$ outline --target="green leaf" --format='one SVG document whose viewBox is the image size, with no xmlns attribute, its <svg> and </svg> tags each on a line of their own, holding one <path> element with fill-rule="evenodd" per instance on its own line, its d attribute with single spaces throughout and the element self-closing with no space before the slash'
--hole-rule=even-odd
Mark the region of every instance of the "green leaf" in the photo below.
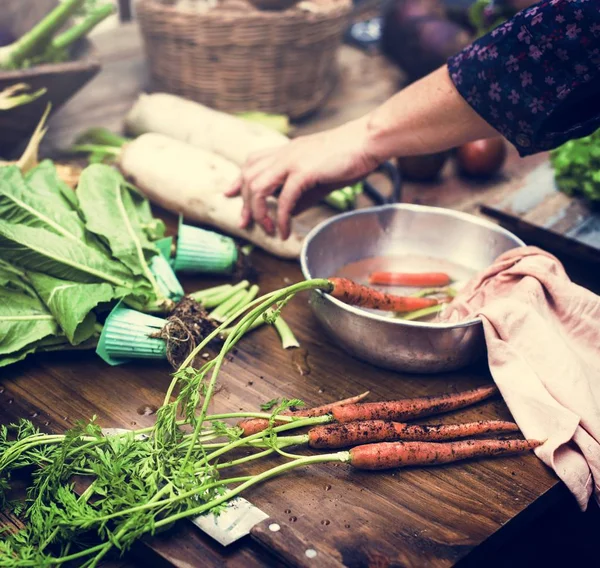
<svg viewBox="0 0 600 568">
<path fill-rule="evenodd" d="M 0 218 L 13 224 L 20 224 L 32 227 L 42 227 L 78 243 L 85 238 L 85 226 L 77 213 L 66 203 L 58 190 L 53 191 L 54 183 L 48 182 L 43 184 L 37 183 L 40 173 L 34 176 L 35 188 L 29 187 L 24 180 L 20 170 L 16 166 L 0 167 Z"/>
<path fill-rule="evenodd" d="M 41 273 L 31 272 L 28 275 L 34 288 L 62 329 L 71 344 L 77 345 L 90 338 L 95 333 L 96 316 L 93 310 L 99 305 L 127 295 L 129 291 L 121 288 L 116 288 L 107 283 L 81 283 L 62 280 Z"/>
<path fill-rule="evenodd" d="M 551 163 L 555 171 L 555 175 L 558 188 L 568 195 L 581 195 L 592 201 L 600 201 L 600 129 L 589 136 L 569 141 L 551 152 L 550 157 Z"/>
<path fill-rule="evenodd" d="M 4 287 L 14 291 L 21 292 L 32 297 L 36 297 L 36 294 L 34 290 L 31 286 L 24 272 L 23 272 L 14 266 L 0 259 L 0 288 Z"/>
<path fill-rule="evenodd" d="M 45 273 L 58 278 L 80 282 L 106 282 L 133 290 L 136 285 L 136 281 L 130 271 L 120 263 L 110 260 L 94 249 L 86 245 L 55 234 L 43 228 L 14 225 L 0 220 L 0 257 L 19 267 Z"/>
<path fill-rule="evenodd" d="M 50 160 L 44 160 L 27 173 L 25 178 L 29 186 L 35 191 L 40 193 L 51 192 L 64 202 L 64 204 L 71 207 L 74 211 L 78 212 L 79 205 L 76 194 L 59 176 L 54 163 Z"/>
<path fill-rule="evenodd" d="M 163 296 L 151 272 L 146 258 L 158 254 L 158 250 L 148 239 L 138 221 L 138 216 L 129 191 L 125 186 L 122 176 L 112 167 L 95 163 L 86 168 L 81 175 L 78 190 L 79 202 L 85 217 L 88 230 L 106 240 L 114 257 L 118 259 L 136 275 L 143 277 L 154 292 L 157 299 Z"/>
<path fill-rule="evenodd" d="M 33 298 L 22 293 L 0 288 L 0 356 L 14 354 L 20 351 L 26 351 L 18 358 L 20 359 L 35 349 L 34 344 L 47 337 L 57 335 L 60 331 L 55 319 L 38 298 Z M 3 357 L 2 364 L 6 364 Z"/>
<path fill-rule="evenodd" d="M 260 409 L 264 411 L 266 411 L 270 410 L 274 407 L 279 404 L 279 399 L 275 398 L 270 400 L 265 403 L 260 405 Z"/>
<path fill-rule="evenodd" d="M 149 240 L 154 241 L 164 238 L 166 231 L 166 227 L 163 221 L 153 216 L 150 203 L 132 184 L 125 184 L 129 191 L 137 217 L 137 222 Z"/>
</svg>

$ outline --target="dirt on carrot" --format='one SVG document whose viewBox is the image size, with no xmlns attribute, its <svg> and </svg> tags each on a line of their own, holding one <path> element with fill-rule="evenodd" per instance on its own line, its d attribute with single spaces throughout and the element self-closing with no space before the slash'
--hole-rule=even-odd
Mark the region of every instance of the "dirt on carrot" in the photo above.
<svg viewBox="0 0 600 568">
<path fill-rule="evenodd" d="M 335 449 L 368 443 L 401 440 L 406 441 L 443 441 L 490 434 L 519 432 L 518 425 L 512 422 L 494 420 L 473 422 L 461 424 L 416 425 L 380 420 L 351 422 L 344 424 L 330 424 L 313 427 L 308 434 L 310 447 L 317 449 Z"/>
<path fill-rule="evenodd" d="M 347 304 L 367 308 L 400 313 L 409 312 L 433 306 L 438 304 L 438 300 L 434 298 L 407 296 L 399 296 L 382 292 L 369 287 L 358 284 L 349 279 L 341 278 L 328 278 L 333 288 L 329 293 L 335 298 Z"/>
<path fill-rule="evenodd" d="M 369 395 L 369 390 L 358 395 L 345 399 L 317 407 L 305 409 L 299 409 L 294 411 L 282 413 L 287 416 L 305 417 L 305 418 L 321 416 L 331 413 L 332 409 L 347 404 L 354 404 L 361 401 Z M 269 427 L 269 420 L 261 418 L 252 418 L 239 421 L 237 426 L 243 430 L 243 438 L 265 430 Z"/>
<path fill-rule="evenodd" d="M 460 460 L 516 454 L 530 451 L 542 444 L 539 440 L 464 440 L 462 441 L 441 443 L 433 442 L 386 442 L 358 446 L 349 450 L 350 458 L 350 463 L 354 468 L 366 470 L 379 470 L 421 465 L 427 466 L 455 462 Z"/>
<path fill-rule="evenodd" d="M 471 405 L 491 397 L 499 392 L 495 386 L 488 386 L 471 390 L 455 393 L 405 399 L 396 401 L 349 404 L 333 408 L 331 411 L 335 420 L 342 423 L 364 420 L 378 420 L 399 421 L 439 414 Z"/>
</svg>

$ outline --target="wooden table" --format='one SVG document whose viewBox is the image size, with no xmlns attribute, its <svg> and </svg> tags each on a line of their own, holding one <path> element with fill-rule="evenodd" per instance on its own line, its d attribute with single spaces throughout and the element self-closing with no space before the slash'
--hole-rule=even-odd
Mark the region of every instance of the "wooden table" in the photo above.
<svg viewBox="0 0 600 568">
<path fill-rule="evenodd" d="M 328 550 L 349 567 L 449 566 L 454 565 L 492 566 L 499 545 L 508 541 L 551 507 L 573 508 L 569 495 L 557 479 L 533 454 L 436 468 L 382 473 L 356 473 L 343 466 L 319 465 L 277 478 L 245 494 L 249 500 L 311 541 L 316 549 Z M 225 364 L 211 409 L 217 412 L 256 409 L 260 403 L 279 396 L 299 397 L 312 406 L 370 390 L 372 400 L 454 391 L 491 383 L 487 368 L 474 368 L 448 375 L 410 376 L 380 370 L 350 358 L 324 338 L 303 297 L 297 297 L 286 309 L 285 316 L 308 354 L 309 374 L 303 373 L 291 353 L 282 350 L 272 329 L 260 329 L 242 342 L 234 360 Z M 47 432 L 62 432 L 77 421 L 96 415 L 101 426 L 130 428 L 153 425 L 151 410 L 160 404 L 170 378 L 168 364 L 142 363 L 110 368 L 92 353 L 53 354 L 32 357 L 2 371 L 0 378 L 0 421 L 5 423 L 25 416 Z M 106 69 L 52 120 L 45 150 L 54 151 L 69 144 L 76 133 L 89 126 L 101 125 L 119 130 L 122 117 L 147 79 L 136 26 L 131 24 L 95 38 Z M 346 47 L 341 51 L 342 83 L 324 110 L 297 130 L 307 132 L 338 124 L 366 112 L 396 90 L 401 76 L 379 59 Z M 177 559 L 182 566 L 211 566 L 252 567 L 278 565 L 277 560 L 247 539 L 225 550 L 185 522 L 153 541 L 154 552 L 143 546 L 134 552 L 150 554 L 152 567 L 167 559 Z M 501 186 L 477 187 L 457 179 L 449 167 L 438 184 L 406 187 L 405 199 L 473 211 L 484 195 L 491 198 L 503 191 Z M 255 254 L 261 291 L 266 292 L 302 278 L 298 265 Z M 460 419 L 511 418 L 503 402 L 498 399 L 459 413 Z M 539 161 L 539 157 L 517 162 L 512 155 L 505 174 L 513 180 Z M 188 292 L 206 285 L 207 281 L 197 277 L 182 280 Z M 120 566 L 147 565 L 136 556 L 113 564 Z M 457 414 L 443 420 L 456 420 Z"/>
</svg>

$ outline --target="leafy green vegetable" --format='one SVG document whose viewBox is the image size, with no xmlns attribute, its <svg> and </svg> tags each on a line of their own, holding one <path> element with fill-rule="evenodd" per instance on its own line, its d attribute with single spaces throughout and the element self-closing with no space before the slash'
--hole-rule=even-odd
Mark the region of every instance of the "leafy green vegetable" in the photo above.
<svg viewBox="0 0 600 568">
<path fill-rule="evenodd" d="M 64 205 L 71 208 L 78 213 L 79 204 L 75 192 L 58 176 L 56 168 L 54 164 L 51 160 L 43 160 L 34 168 L 25 174 L 25 179 L 30 188 L 37 193 L 43 194 L 49 192 L 54 194 L 61 199 Z"/>
<path fill-rule="evenodd" d="M 6 355 L 14 354 L 19 352 L 23 354 L 16 359 L 22 359 L 27 353 L 23 351 L 45 338 L 58 335 L 60 330 L 55 319 L 39 299 L 7 288 L 0 288 L 0 366 L 6 364 Z"/>
<path fill-rule="evenodd" d="M 600 201 L 600 129 L 586 137 L 569 141 L 551 152 L 551 163 L 555 171 L 556 182 L 560 190 L 569 195 L 580 195 L 592 201 Z"/>
<path fill-rule="evenodd" d="M 100 304 L 104 304 L 128 295 L 129 290 L 112 286 L 107 283 L 83 283 L 61 280 L 45 274 L 29 272 L 29 278 L 38 295 L 54 317 L 69 341 L 73 345 L 77 345 L 90 338 L 95 332 L 96 316 L 93 310 Z"/>
<path fill-rule="evenodd" d="M 22 224 L 31 227 L 40 227 L 51 231 L 56 234 L 61 235 L 73 241 L 78 242 L 85 238 L 85 227 L 83 221 L 75 211 L 65 206 L 64 198 L 60 192 L 53 191 L 54 183 L 43 184 L 43 192 L 37 183 L 37 191 L 29 187 L 19 168 L 15 166 L 0 167 L 0 219 L 13 224 Z M 33 179 L 35 185 L 40 174 L 46 171 L 37 169 L 29 179 Z"/>
<path fill-rule="evenodd" d="M 70 279 L 80 282 L 106 282 L 133 290 L 134 286 L 131 273 L 125 266 L 112 262 L 90 247 L 78 242 L 63 237 L 43 228 L 23 225 L 16 225 L 0 220 L 0 253 L 5 260 L 28 270 L 36 270 L 63 279 Z"/>
<path fill-rule="evenodd" d="M 133 307 L 146 311 L 166 311 L 172 304 L 159 289 L 147 262 L 160 254 L 151 237 L 164 234 L 164 224 L 153 218 L 148 202 L 126 183 L 116 171 L 107 166 L 93 166 L 83 172 L 80 188 L 81 204 L 74 192 L 61 181 L 53 162 L 43 161 L 24 175 L 18 167 L 11 165 L 0 168 L 0 285 L 16 306 L 31 309 L 36 306 L 34 332 L 18 337 L 21 327 L 17 326 L 13 311 L 0 305 L 0 316 L 6 319 L 0 327 L 5 348 L 0 353 L 0 364 L 5 365 L 20 359 L 37 350 L 70 348 L 97 340 L 97 311 L 110 309 L 121 298 Z"/>
<path fill-rule="evenodd" d="M 154 285 L 153 278 L 148 268 L 147 260 L 158 253 L 156 246 L 150 242 L 143 228 L 139 223 L 138 210 L 134 204 L 131 193 L 127 188 L 121 175 L 112 167 L 100 164 L 94 164 L 85 169 L 81 176 L 77 191 L 80 207 L 86 220 L 87 229 L 108 242 L 112 254 L 130 269 L 135 275 L 143 275 Z"/>
</svg>

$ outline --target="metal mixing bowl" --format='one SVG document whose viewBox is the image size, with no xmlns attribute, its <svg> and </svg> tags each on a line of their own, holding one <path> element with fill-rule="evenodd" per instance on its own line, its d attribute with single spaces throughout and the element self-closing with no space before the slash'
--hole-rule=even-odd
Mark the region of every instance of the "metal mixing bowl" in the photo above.
<svg viewBox="0 0 600 568">
<path fill-rule="evenodd" d="M 343 266 L 366 258 L 417 254 L 446 260 L 479 271 L 487 267 L 502 253 L 525 244 L 508 231 L 475 216 L 440 208 L 403 204 L 394 204 L 354 211 L 339 215 L 320 224 L 307 235 L 301 255 L 301 265 L 305 279 L 333 277 Z M 466 320 L 456 324 L 403 321 L 347 305 L 319 291 L 311 292 L 310 303 L 319 321 L 334 340 L 351 355 L 378 366 L 404 372 L 431 373 L 455 370 L 472 363 L 485 353 L 482 323 L 479 319 Z"/>
</svg>

